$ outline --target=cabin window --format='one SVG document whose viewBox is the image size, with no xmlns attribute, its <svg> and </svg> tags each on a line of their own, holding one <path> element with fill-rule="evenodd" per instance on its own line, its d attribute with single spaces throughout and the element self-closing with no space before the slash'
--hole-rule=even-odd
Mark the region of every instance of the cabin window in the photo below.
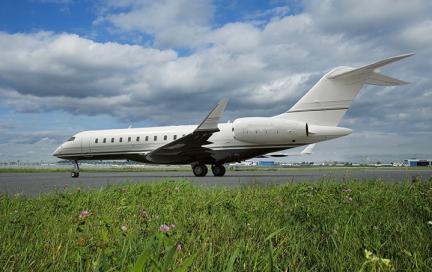
<svg viewBox="0 0 432 272">
<path fill-rule="evenodd" d="M 75 139 L 74 135 L 73 137 L 70 138 L 66 141 L 74 141 Z"/>
<path fill-rule="evenodd" d="M 164 140 L 167 140 L 167 135 L 164 135 Z"/>
<path fill-rule="evenodd" d="M 114 138 L 111 138 L 111 143 L 114 143 Z"/>
<path fill-rule="evenodd" d="M 140 137 L 138 137 L 140 136 L 136 137 L 136 141 L 139 142 L 140 141 Z"/>
<path fill-rule="evenodd" d="M 145 136 L 145 141 L 148 141 L 149 137 L 150 136 Z"/>
<path fill-rule="evenodd" d="M 177 139 L 177 135 L 173 135 L 173 140 L 176 140 Z"/>
<path fill-rule="evenodd" d="M 96 138 L 95 141 L 95 143 L 98 143 L 98 138 Z"/>
<path fill-rule="evenodd" d="M 131 142 L 131 137 L 128 137 L 128 142 Z"/>
<path fill-rule="evenodd" d="M 157 136 L 154 136 L 154 141 L 157 141 Z"/>
<path fill-rule="evenodd" d="M 122 141 L 122 137 L 120 137 L 119 140 L 120 144 Z"/>
<path fill-rule="evenodd" d="M 103 138 L 103 143 L 106 143 L 106 138 Z"/>
</svg>

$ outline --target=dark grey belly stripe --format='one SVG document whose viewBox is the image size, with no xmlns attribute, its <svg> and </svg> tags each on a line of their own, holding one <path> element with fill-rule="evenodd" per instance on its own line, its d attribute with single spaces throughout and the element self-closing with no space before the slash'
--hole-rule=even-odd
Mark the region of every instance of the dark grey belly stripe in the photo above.
<svg viewBox="0 0 432 272">
<path fill-rule="evenodd" d="M 143 152 L 150 152 L 153 150 L 137 150 L 133 151 L 116 151 L 96 152 L 92 152 L 88 153 L 88 152 L 73 153 L 59 154 L 59 156 L 64 157 L 77 156 L 87 156 L 110 155 L 135 155 L 139 154 Z M 291 143 L 293 144 L 275 145 L 240 145 L 230 146 L 210 147 L 215 149 L 216 150 L 227 150 L 239 148 L 253 149 L 274 148 L 281 148 L 285 147 L 288 148 L 292 148 L 298 146 L 309 145 L 306 143 Z"/>
<path fill-rule="evenodd" d="M 89 152 L 71 153 L 59 154 L 59 156 L 66 156 L 83 155 L 87 156 L 98 155 L 135 155 L 144 152 L 149 152 L 153 150 L 137 150 L 135 151 L 115 151 L 97 152 Z M 129 152 L 133 152 L 134 153 L 129 153 Z"/>
</svg>

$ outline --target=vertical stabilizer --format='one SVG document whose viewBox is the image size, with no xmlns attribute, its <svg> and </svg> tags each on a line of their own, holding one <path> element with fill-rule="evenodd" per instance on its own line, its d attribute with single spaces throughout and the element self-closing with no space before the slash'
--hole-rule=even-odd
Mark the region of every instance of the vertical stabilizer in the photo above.
<svg viewBox="0 0 432 272">
<path fill-rule="evenodd" d="M 295 105 L 286 112 L 274 117 L 279 118 L 284 118 L 289 120 L 304 121 L 310 124 L 314 124 L 328 126 L 337 126 L 352 103 L 353 100 L 364 84 L 370 84 L 384 86 L 394 86 L 408 83 L 407 82 L 377 73 L 375 69 L 399 60 L 412 56 L 414 54 L 406 54 L 385 59 L 359 68 L 343 67 L 338 67 L 334 69 L 321 78 Z"/>
</svg>

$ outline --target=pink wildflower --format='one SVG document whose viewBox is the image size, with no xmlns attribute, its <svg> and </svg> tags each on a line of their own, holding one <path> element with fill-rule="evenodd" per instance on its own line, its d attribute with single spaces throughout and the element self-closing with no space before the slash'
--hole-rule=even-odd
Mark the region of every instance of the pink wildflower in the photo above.
<svg viewBox="0 0 432 272">
<path fill-rule="evenodd" d="M 177 226 L 174 224 L 170 224 L 169 227 L 171 228 L 175 228 Z"/>
<path fill-rule="evenodd" d="M 82 210 L 84 211 L 81 211 L 79 215 L 79 219 L 85 220 L 88 216 L 89 218 L 90 212 L 86 210 Z"/>
<path fill-rule="evenodd" d="M 181 244 L 177 244 L 176 249 L 177 253 L 178 252 L 182 251 L 182 247 Z"/>
<path fill-rule="evenodd" d="M 159 231 L 163 233 L 167 233 L 170 229 L 170 227 L 168 225 L 164 224 L 160 226 Z"/>
</svg>

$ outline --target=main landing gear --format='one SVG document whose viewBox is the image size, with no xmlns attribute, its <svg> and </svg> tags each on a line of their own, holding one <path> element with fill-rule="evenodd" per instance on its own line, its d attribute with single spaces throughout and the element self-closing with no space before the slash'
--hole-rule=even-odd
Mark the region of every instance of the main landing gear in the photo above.
<svg viewBox="0 0 432 272">
<path fill-rule="evenodd" d="M 208 173 L 208 169 L 206 165 L 204 164 L 195 164 L 197 165 L 193 165 L 192 168 L 194 175 L 198 177 L 204 177 Z"/>
<path fill-rule="evenodd" d="M 196 165 L 192 165 L 192 169 L 195 176 L 199 177 L 203 177 L 207 175 L 208 171 L 208 169 L 206 165 L 204 164 L 194 164 Z M 226 171 L 225 166 L 217 164 L 219 165 L 212 165 L 211 169 L 214 176 L 224 176 L 224 175 Z"/>
<path fill-rule="evenodd" d="M 79 170 L 80 172 L 78 161 L 76 160 L 73 161 L 74 167 L 71 172 L 71 177 L 74 178 L 78 178 L 79 176 Z"/>
<path fill-rule="evenodd" d="M 216 176 L 224 176 L 224 175 L 226 171 L 225 167 L 222 165 L 214 165 L 211 167 L 213 175 Z"/>
</svg>

